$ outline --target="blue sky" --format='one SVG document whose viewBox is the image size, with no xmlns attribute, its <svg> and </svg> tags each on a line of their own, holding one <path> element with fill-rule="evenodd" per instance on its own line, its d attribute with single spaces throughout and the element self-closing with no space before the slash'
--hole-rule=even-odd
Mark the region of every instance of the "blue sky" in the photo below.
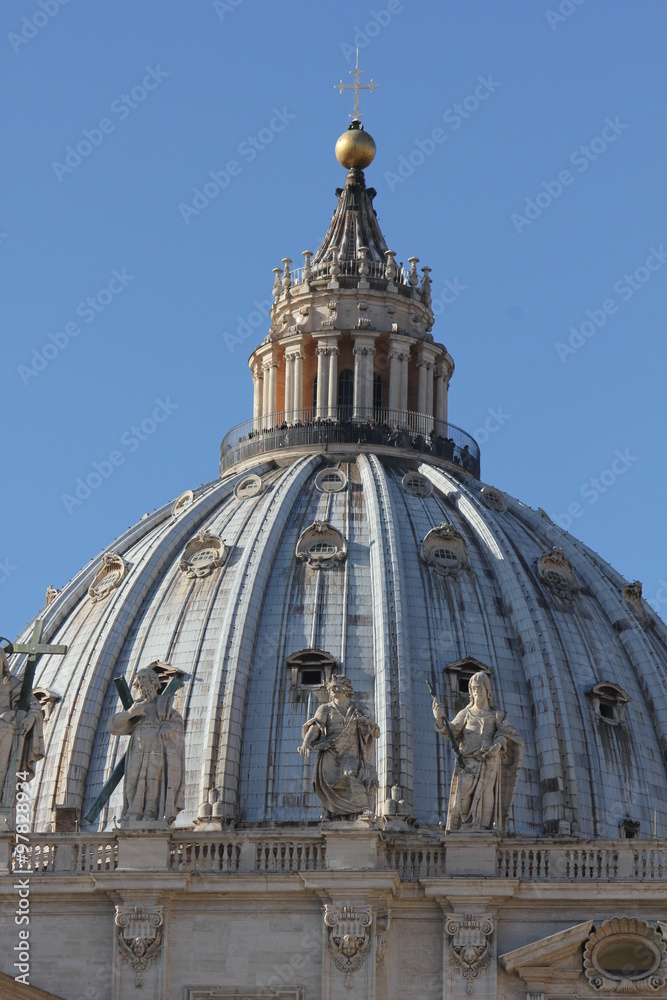
<svg viewBox="0 0 667 1000">
<path fill-rule="evenodd" d="M 379 152 L 367 173 L 385 237 L 402 262 L 414 255 L 431 268 L 438 319 L 434 332 L 457 363 L 450 393 L 450 419 L 480 439 L 483 479 L 555 517 L 570 516 L 571 530 L 643 588 L 664 616 L 667 598 L 667 548 L 664 530 L 666 403 L 667 208 L 665 115 L 667 7 L 657 0 L 634 6 L 619 0 L 527 0 L 310 4 L 256 0 L 144 0 L 140 5 L 126 0 L 15 0 L 0 9 L 5 95 L 0 113 L 5 146 L 0 252 L 3 257 L 3 479 L 0 548 L 0 632 L 12 638 L 42 606 L 48 583 L 60 587 L 146 511 L 217 475 L 218 447 L 226 430 L 251 415 L 252 389 L 246 358 L 266 329 L 232 342 L 270 298 L 273 266 L 318 247 L 345 175 L 333 156 L 334 141 L 347 125 L 352 99 L 333 88 L 350 70 L 357 41 L 362 69 L 381 86 L 362 105 Z M 71 505 L 76 485 L 100 467 L 108 474 L 82 503 Z M 217 195 L 191 213 L 195 190 L 208 183 Z"/>
</svg>

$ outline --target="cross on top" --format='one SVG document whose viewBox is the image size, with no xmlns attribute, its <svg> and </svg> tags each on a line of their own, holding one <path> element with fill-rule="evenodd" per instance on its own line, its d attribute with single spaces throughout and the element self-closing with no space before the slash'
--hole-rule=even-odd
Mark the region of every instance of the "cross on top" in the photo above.
<svg viewBox="0 0 667 1000">
<path fill-rule="evenodd" d="M 359 69 L 358 62 L 358 46 L 357 51 L 356 66 L 354 70 L 349 70 L 350 74 L 354 76 L 355 83 L 351 85 L 343 83 L 342 79 L 335 87 L 342 94 L 344 90 L 354 90 L 354 108 L 353 113 L 350 117 L 357 121 L 360 119 L 359 104 L 359 91 L 362 89 L 368 89 L 372 93 L 379 85 L 375 83 L 371 78 L 370 84 L 360 84 L 359 79 L 363 72 Z"/>
<path fill-rule="evenodd" d="M 10 647 L 6 652 L 23 653 L 28 653 L 21 694 L 17 709 L 27 711 L 30 700 L 37 661 L 42 654 L 63 655 L 67 652 L 67 645 L 52 645 L 41 641 L 44 624 L 43 620 L 39 619 L 35 621 L 32 635 L 28 643 L 10 643 Z"/>
</svg>

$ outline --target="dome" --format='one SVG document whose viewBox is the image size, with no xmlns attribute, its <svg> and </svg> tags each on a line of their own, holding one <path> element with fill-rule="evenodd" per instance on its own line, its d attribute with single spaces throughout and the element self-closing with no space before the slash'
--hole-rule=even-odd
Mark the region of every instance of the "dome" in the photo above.
<svg viewBox="0 0 667 1000">
<path fill-rule="evenodd" d="M 45 758 L 37 764 L 33 793 L 33 829 L 47 831 L 66 814 L 85 829 L 109 829 L 122 812 L 122 787 L 94 805 L 124 755 L 126 733 L 108 728 L 139 671 L 152 663 L 157 676 L 147 684 L 181 684 L 173 704 L 185 724 L 184 802 L 175 828 L 231 823 L 244 827 L 319 824 L 322 808 L 313 788 L 311 766 L 297 753 L 304 725 L 327 699 L 326 682 L 343 673 L 379 729 L 373 754 L 379 785 L 373 809 L 380 820 L 436 832 L 444 821 L 455 759 L 434 726 L 429 683 L 450 717 L 467 705 L 469 678 L 485 673 L 496 710 L 504 713 L 525 746 L 506 832 L 524 837 L 610 838 L 667 831 L 667 632 L 641 596 L 641 584 L 627 582 L 596 554 L 537 511 L 483 480 L 479 448 L 471 436 L 448 421 L 448 389 L 455 362 L 433 334 L 429 267 L 398 267 L 380 229 L 360 163 L 353 161 L 323 244 L 295 270 L 287 256 L 275 270 L 270 328 L 249 359 L 253 388 L 253 416 L 222 439 L 219 478 L 171 501 L 117 539 L 60 592 L 51 591 L 39 618 L 45 641 L 68 647 L 66 656 L 44 656 L 37 664 L 35 692 L 45 707 Z M 22 672 L 26 654 L 17 651 L 10 669 Z M 365 133 L 355 127 L 344 135 L 356 144 Z"/>
<path fill-rule="evenodd" d="M 480 668 L 490 673 L 495 698 L 526 744 L 509 830 L 521 836 L 576 834 L 585 837 L 615 837 L 628 817 L 646 831 L 667 826 L 664 626 L 648 607 L 628 598 L 626 581 L 593 552 L 537 512 L 442 458 L 412 455 L 389 444 L 340 444 L 327 454 L 312 447 L 303 453 L 246 459 L 175 505 L 172 501 L 117 539 L 107 552 L 121 560 L 127 572 L 98 600 L 89 593 L 103 560 L 93 560 L 44 611 L 45 636 L 70 648 L 67 656 L 41 659 L 36 684 L 58 697 L 45 728 L 46 751 L 34 795 L 34 826 L 49 829 L 55 804 L 68 804 L 84 815 L 119 759 L 123 740 L 109 734 L 107 723 L 119 707 L 114 678 L 131 678 L 150 661 L 168 663 L 184 682 L 176 701 L 186 725 L 186 803 L 175 824 L 187 827 L 210 814 L 242 825 L 317 824 L 322 812 L 297 749 L 302 726 L 320 700 L 327 669 L 345 673 L 374 713 L 382 733 L 377 743 L 378 813 L 387 813 L 395 785 L 411 822 L 437 827 L 445 812 L 452 765 L 434 730 L 426 678 L 452 711 L 460 702 L 463 681 Z M 300 539 L 318 521 L 331 530 L 332 565 L 314 565 L 299 552 Z M 120 815 L 122 799 L 118 788 L 97 822 L 102 829 Z M 193 571 L 183 557 L 189 543 L 199 537 L 204 555 Z M 207 537 L 225 542 L 207 564 Z"/>
</svg>

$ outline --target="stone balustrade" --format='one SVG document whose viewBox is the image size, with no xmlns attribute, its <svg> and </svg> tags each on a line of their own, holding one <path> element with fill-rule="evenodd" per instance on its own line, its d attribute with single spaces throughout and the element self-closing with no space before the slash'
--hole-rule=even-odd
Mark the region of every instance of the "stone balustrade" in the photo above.
<svg viewBox="0 0 667 1000">
<path fill-rule="evenodd" d="M 612 881 L 667 882 L 667 841 L 595 841 L 566 843 L 497 841 L 489 837 L 479 847 L 479 857 L 495 856 L 495 878 L 525 881 L 593 882 Z M 237 874 L 283 875 L 327 871 L 327 833 L 319 831 L 293 836 L 286 831 L 231 833 L 176 831 L 163 835 L 168 844 L 164 865 L 153 870 L 196 875 Z M 103 834 L 30 835 L 28 844 L 17 844 L 10 835 L 0 836 L 0 874 L 9 877 L 19 872 L 44 879 L 61 874 L 88 876 L 121 869 L 123 832 Z M 411 882 L 458 876 L 456 854 L 463 851 L 472 875 L 476 845 L 462 837 L 435 837 L 378 833 L 377 870 L 397 873 L 401 881 Z"/>
</svg>

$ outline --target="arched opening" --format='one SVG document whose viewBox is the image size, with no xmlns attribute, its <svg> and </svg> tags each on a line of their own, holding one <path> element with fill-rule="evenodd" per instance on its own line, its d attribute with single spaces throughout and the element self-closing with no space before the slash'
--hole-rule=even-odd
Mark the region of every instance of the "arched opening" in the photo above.
<svg viewBox="0 0 667 1000">
<path fill-rule="evenodd" d="M 352 370 L 347 369 L 341 371 L 338 376 L 338 419 L 341 421 L 351 419 L 353 413 L 354 397 L 354 376 Z"/>
<path fill-rule="evenodd" d="M 317 405 L 317 373 L 313 378 L 312 401 L 312 405 L 313 413 L 315 413 Z"/>
</svg>

